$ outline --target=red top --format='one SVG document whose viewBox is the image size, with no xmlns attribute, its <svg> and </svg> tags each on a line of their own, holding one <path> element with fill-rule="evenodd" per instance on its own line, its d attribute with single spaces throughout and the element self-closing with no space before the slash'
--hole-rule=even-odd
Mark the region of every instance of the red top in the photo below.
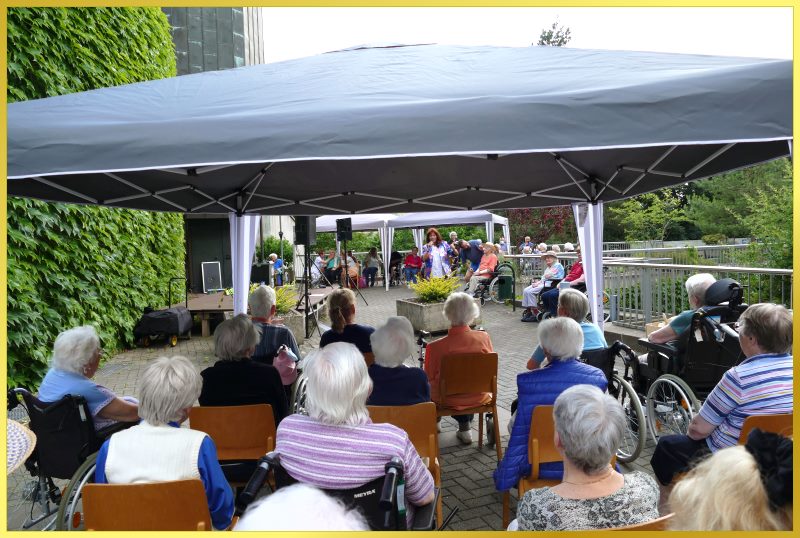
<svg viewBox="0 0 800 538">
<path fill-rule="evenodd" d="M 406 266 L 413 267 L 422 268 L 422 259 L 419 255 L 408 254 L 405 258 L 404 263 Z"/>
<path fill-rule="evenodd" d="M 569 273 L 564 280 L 567 282 L 571 282 L 577 279 L 584 274 L 583 268 L 581 262 L 575 262 L 572 266 Z"/>
</svg>

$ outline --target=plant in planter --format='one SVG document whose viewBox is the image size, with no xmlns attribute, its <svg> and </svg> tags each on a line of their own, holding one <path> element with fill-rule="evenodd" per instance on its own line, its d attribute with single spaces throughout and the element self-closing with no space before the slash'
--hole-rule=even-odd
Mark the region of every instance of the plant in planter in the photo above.
<svg viewBox="0 0 800 538">
<path fill-rule="evenodd" d="M 410 287 L 416 296 L 410 299 L 398 299 L 396 303 L 397 315 L 406 317 L 411 323 L 413 328 L 418 331 L 441 332 L 449 329 L 449 323 L 443 314 L 443 304 L 449 295 L 463 286 L 463 281 L 456 277 L 444 277 L 418 281 L 415 285 L 411 283 Z M 474 321 L 479 324 L 480 319 Z"/>
</svg>

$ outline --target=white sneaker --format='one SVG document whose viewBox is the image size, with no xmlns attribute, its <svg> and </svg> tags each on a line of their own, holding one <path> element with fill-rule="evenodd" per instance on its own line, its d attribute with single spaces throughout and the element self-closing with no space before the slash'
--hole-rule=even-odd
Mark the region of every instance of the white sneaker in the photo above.
<svg viewBox="0 0 800 538">
<path fill-rule="evenodd" d="M 458 431 L 457 436 L 458 440 L 463 444 L 468 445 L 473 443 L 472 430 L 468 430 L 466 431 Z"/>
</svg>

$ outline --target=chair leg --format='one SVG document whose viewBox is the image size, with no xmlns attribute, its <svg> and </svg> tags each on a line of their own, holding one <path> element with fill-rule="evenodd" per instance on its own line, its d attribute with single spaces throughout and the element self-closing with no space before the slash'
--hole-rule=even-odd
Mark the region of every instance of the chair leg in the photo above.
<svg viewBox="0 0 800 538">
<path fill-rule="evenodd" d="M 502 513 L 503 529 L 500 530 L 506 530 L 510 523 L 510 492 L 506 490 L 503 494 L 502 505 Z"/>
<path fill-rule="evenodd" d="M 478 445 L 479 449 L 482 448 L 483 444 L 483 424 L 484 414 L 480 412 L 479 417 L 479 426 Z"/>
<path fill-rule="evenodd" d="M 500 436 L 499 416 L 497 414 L 497 409 L 495 405 L 494 412 L 494 418 L 493 425 L 495 437 L 495 445 L 498 461 L 499 463 L 502 459 L 502 444 Z"/>
</svg>

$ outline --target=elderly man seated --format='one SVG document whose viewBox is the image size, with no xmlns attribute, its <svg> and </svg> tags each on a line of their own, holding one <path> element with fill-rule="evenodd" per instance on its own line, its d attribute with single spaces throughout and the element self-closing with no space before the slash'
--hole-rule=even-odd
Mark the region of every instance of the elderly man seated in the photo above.
<svg viewBox="0 0 800 538">
<path fill-rule="evenodd" d="M 740 317 L 737 325 L 741 349 L 747 359 L 727 371 L 705 401 L 700 411 L 690 423 L 688 435 L 673 435 L 660 437 L 650 463 L 662 487 L 668 487 L 676 474 L 684 472 L 701 456 L 737 444 L 744 421 L 749 416 L 793 413 L 793 359 L 791 353 L 793 324 L 791 315 L 785 306 L 765 303 L 750 306 Z"/>
</svg>

